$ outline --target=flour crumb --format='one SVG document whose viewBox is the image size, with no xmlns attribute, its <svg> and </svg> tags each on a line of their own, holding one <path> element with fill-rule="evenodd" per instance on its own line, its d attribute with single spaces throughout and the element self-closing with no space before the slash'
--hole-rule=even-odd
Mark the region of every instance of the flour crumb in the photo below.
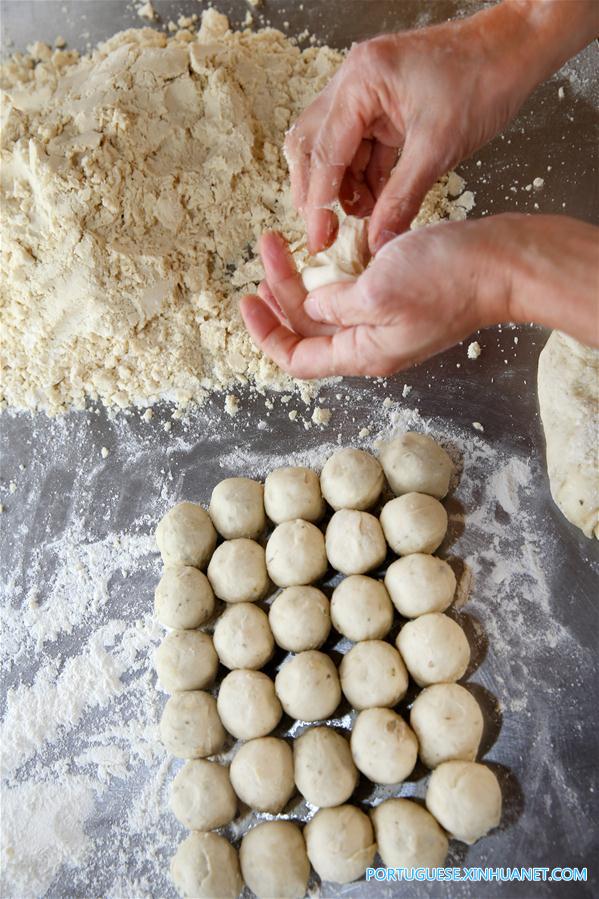
<svg viewBox="0 0 599 899">
<path fill-rule="evenodd" d="M 104 445 L 101 449 L 101 455 L 103 459 L 105 459 L 109 456 L 110 450 L 105 446 Z"/>
<path fill-rule="evenodd" d="M 291 410 L 288 414 L 288 416 L 289 420 L 294 421 L 296 420 L 298 415 L 298 411 L 296 410 Z"/>
<path fill-rule="evenodd" d="M 232 417 L 236 416 L 239 410 L 239 399 L 236 395 L 232 394 L 227 394 L 225 401 L 225 411 L 228 415 Z"/>
<path fill-rule="evenodd" d="M 370 434 L 370 429 L 367 427 L 363 427 L 359 432 L 358 436 L 361 438 L 365 438 L 369 436 Z"/>
<path fill-rule="evenodd" d="M 148 407 L 145 411 L 142 416 L 141 416 L 144 421 L 147 422 L 151 421 L 154 416 L 154 412 L 153 412 L 152 408 Z"/>
<path fill-rule="evenodd" d="M 405 384 L 404 383 L 402 390 L 402 396 L 404 399 L 408 397 L 412 390 L 413 389 L 411 385 Z M 391 404 L 390 402 L 389 405 Z"/>
<path fill-rule="evenodd" d="M 534 189 L 540 189 L 544 186 L 545 180 L 541 177 L 537 177 L 533 179 L 532 185 Z"/>
<path fill-rule="evenodd" d="M 172 424 L 169 420 L 169 422 L 165 422 L 163 425 L 163 429 L 166 433 L 170 433 L 172 429 Z"/>
<path fill-rule="evenodd" d="M 8 490 L 10 494 L 14 494 L 15 493 L 17 489 L 17 485 L 15 481 L 11 479 L 8 486 Z"/>
<path fill-rule="evenodd" d="M 565 91 L 563 86 L 558 87 L 558 96 L 559 100 L 563 100 L 565 97 Z"/>
<path fill-rule="evenodd" d="M 312 422 L 320 426 L 324 426 L 328 425 L 331 419 L 332 415 L 332 411 L 328 408 L 317 407 L 314 410 L 311 417 Z"/>
<path fill-rule="evenodd" d="M 157 18 L 157 14 L 150 0 L 146 0 L 148 1 L 137 7 L 137 14 L 140 18 L 144 18 L 151 21 L 155 21 Z"/>
<path fill-rule="evenodd" d="M 58 49 L 63 49 L 66 45 L 66 41 L 64 37 L 60 35 L 55 38 L 54 42 L 54 46 Z"/>
<path fill-rule="evenodd" d="M 391 397 L 387 396 L 383 401 L 383 404 L 382 404 L 384 408 L 388 408 L 392 405 L 393 401 Z M 403 395 L 403 390 L 402 393 Z"/>
<path fill-rule="evenodd" d="M 468 358 L 474 360 L 478 359 L 480 357 L 482 350 L 480 345 L 478 341 L 473 341 L 468 345 L 467 354 Z"/>
<path fill-rule="evenodd" d="M 472 427 L 476 430 L 480 432 L 484 432 L 484 428 L 482 424 L 478 421 L 474 421 L 473 423 L 472 421 Z"/>
</svg>

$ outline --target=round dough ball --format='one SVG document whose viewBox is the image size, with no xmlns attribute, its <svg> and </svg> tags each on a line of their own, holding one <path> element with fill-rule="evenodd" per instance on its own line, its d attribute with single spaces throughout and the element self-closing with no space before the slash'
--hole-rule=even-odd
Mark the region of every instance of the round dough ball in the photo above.
<svg viewBox="0 0 599 899">
<path fill-rule="evenodd" d="M 323 496 L 334 510 L 347 509 L 366 510 L 372 507 L 378 500 L 383 488 L 384 478 L 381 465 L 372 455 L 362 450 L 351 448 L 344 448 L 333 454 L 326 462 L 322 470 L 320 481 Z"/>
<path fill-rule="evenodd" d="M 432 772 L 425 799 L 427 807 L 443 828 L 454 837 L 468 844 L 471 844 L 500 824 L 502 805 L 502 796 L 500 786 L 494 773 L 487 766 L 474 762 L 453 760 L 442 763 Z"/>
<path fill-rule="evenodd" d="M 448 852 L 448 839 L 431 814 L 414 801 L 398 798 L 392 798 L 381 803 L 371 813 L 371 819 L 374 827 L 378 851 L 385 866 L 391 868 L 434 868 L 443 866 Z"/>
<path fill-rule="evenodd" d="M 281 705 L 276 695 L 273 681 L 264 673 L 252 670 L 238 669 L 230 672 L 222 681 L 217 700 L 218 713 L 226 730 L 238 739 L 245 741 L 268 735 L 276 726 L 282 715 Z"/>
<path fill-rule="evenodd" d="M 208 514 L 201 506 L 190 502 L 181 502 L 169 510 L 159 523 L 155 533 L 156 541 L 165 565 L 174 565 L 193 566 L 201 569 L 205 568 L 214 550 L 216 543 L 216 532 Z"/>
<path fill-rule="evenodd" d="M 258 669 L 264 666 L 273 654 L 274 641 L 267 616 L 264 611 L 251 603 L 238 603 L 227 608 L 216 624 L 214 632 L 214 646 L 223 665 L 230 669 L 242 668 L 249 669 Z"/>
<path fill-rule="evenodd" d="M 243 887 L 239 866 L 238 856 L 235 850 L 225 838 L 215 833 L 193 832 L 181 843 L 171 862 L 170 870 L 172 881 L 183 896 L 192 899 L 237 899 Z"/>
<path fill-rule="evenodd" d="M 237 795 L 247 806 L 257 811 L 279 814 L 287 804 L 295 790 L 293 762 L 293 754 L 290 747 L 284 740 L 271 737 L 262 737 L 243 744 L 236 754 L 231 764 L 230 771 L 231 782 Z"/>
<path fill-rule="evenodd" d="M 428 613 L 445 611 L 451 604 L 456 590 L 456 578 L 451 566 L 444 560 L 428 554 L 415 553 L 397 560 L 390 565 L 385 576 L 385 585 L 398 612 L 404 617 L 415 618 Z"/>
<path fill-rule="evenodd" d="M 460 679 L 466 671 L 470 660 L 470 647 L 464 631 L 458 624 L 444 614 L 434 613 L 424 615 L 406 623 L 398 634 L 396 645 L 410 674 L 418 685 L 423 687 L 436 683 L 454 682 Z"/>
<path fill-rule="evenodd" d="M 361 574 L 380 566 L 386 557 L 387 547 L 381 526 L 377 518 L 367 512 L 343 509 L 334 513 L 326 529 L 326 554 L 333 568 L 346 575 Z"/>
<path fill-rule="evenodd" d="M 218 667 L 218 658 L 210 636 L 197 630 L 171 632 L 163 641 L 154 654 L 154 664 L 160 683 L 167 692 L 199 690 L 207 686 L 214 680 Z"/>
<path fill-rule="evenodd" d="M 360 712 L 355 721 L 351 736 L 351 750 L 354 761 L 359 770 L 375 783 L 384 784 L 396 784 L 406 779 L 415 767 L 418 753 L 418 745 L 416 736 L 400 715 L 387 708 L 371 708 Z"/>
<path fill-rule="evenodd" d="M 189 760 L 178 773 L 172 783 L 170 791 L 170 809 L 183 826 L 190 830 L 208 831 L 225 825 L 234 819 L 237 811 L 237 799 L 229 778 L 228 768 L 204 759 Z"/>
<path fill-rule="evenodd" d="M 476 757 L 482 736 L 484 723 L 481 709 L 472 695 L 464 688 L 454 683 L 439 683 L 426 688 L 417 696 L 410 713 L 410 723 L 418 738 L 420 758 L 427 767 L 434 768 L 446 760 L 462 760 L 473 761 Z"/>
<path fill-rule="evenodd" d="M 226 736 L 218 714 L 215 700 L 210 694 L 200 691 L 187 691 L 176 693 L 170 697 L 164 708 L 160 724 L 161 739 L 168 752 L 177 757 L 184 758 L 201 758 L 215 754 L 223 748 Z"/>
<path fill-rule="evenodd" d="M 262 484 L 252 479 L 241 477 L 235 477 L 226 479 L 217 484 L 213 490 L 209 507 L 209 512 L 216 529 L 226 540 L 230 540 L 243 537 L 254 539 L 258 538 L 266 526 L 266 519 L 264 507 L 264 489 Z"/>
<path fill-rule="evenodd" d="M 447 453 L 429 435 L 412 432 L 407 432 L 385 444 L 380 450 L 380 460 L 388 481 L 394 493 L 398 495 L 414 492 L 425 493 L 440 499 L 448 493 L 453 464 Z"/>
<path fill-rule="evenodd" d="M 351 705 L 358 710 L 376 707 L 394 707 L 406 693 L 408 685 L 408 672 L 397 650 L 388 643 L 378 640 L 369 640 L 357 643 L 343 658 L 340 667 L 341 686 L 343 693 Z"/>
<path fill-rule="evenodd" d="M 398 555 L 406 556 L 412 553 L 433 553 L 442 542 L 447 531 L 448 517 L 444 506 L 434 497 L 420 493 L 407 493 L 386 503 L 381 512 L 380 521 L 388 544 Z"/>
<path fill-rule="evenodd" d="M 275 683 L 276 693 L 285 711 L 290 717 L 307 722 L 321 720 L 331 717 L 339 704 L 341 697 L 341 689 L 337 670 L 332 660 L 324 653 L 312 650 L 303 652 L 286 661 L 276 676 Z"/>
<path fill-rule="evenodd" d="M 301 467 L 287 467 L 274 470 L 266 478 L 264 488 L 264 501 L 267 515 L 276 524 L 297 519 L 313 522 L 317 521 L 323 516 L 325 507 L 321 492 L 318 475 L 312 470 Z"/>
<path fill-rule="evenodd" d="M 266 548 L 266 564 L 270 577 L 274 583 L 281 587 L 310 584 L 323 576 L 328 568 L 323 534 L 316 526 L 304 520 L 297 519 L 290 521 L 286 521 L 276 527 L 269 539 Z"/>
<path fill-rule="evenodd" d="M 344 805 L 334 808 L 321 809 L 307 825 L 304 832 L 308 856 L 311 863 L 321 880 L 339 883 L 348 883 L 361 877 L 372 863 L 375 855 L 376 847 L 371 823 L 367 815 L 351 805 Z"/>
<path fill-rule="evenodd" d="M 343 579 L 332 594 L 330 608 L 332 622 L 337 631 L 354 642 L 379 639 L 387 635 L 393 623 L 393 606 L 386 588 L 382 582 L 363 575 L 352 575 Z"/>
<path fill-rule="evenodd" d="M 294 772 L 295 782 L 300 792 L 308 802 L 318 807 L 333 807 L 344 803 L 353 793 L 358 781 L 358 772 L 353 761 L 349 743 L 343 735 L 328 727 L 315 727 L 304 732 L 293 744 Z"/>
<path fill-rule="evenodd" d="M 245 538 L 238 538 L 233 540 L 223 542 L 215 551 L 208 567 L 208 578 L 217 597 L 229 603 L 242 602 L 252 602 L 260 599 L 266 594 L 268 587 L 268 577 L 266 569 L 264 549 L 255 541 Z"/>
<path fill-rule="evenodd" d="M 280 821 L 267 821 L 252 828 L 243 837 L 240 849 L 240 860 L 243 879 L 258 899 L 303 899 L 306 893 L 310 869 L 305 843 L 300 828 L 294 822 L 284 820 Z"/>
<path fill-rule="evenodd" d="M 286 651 L 299 652 L 320 647 L 326 640 L 330 631 L 331 622 L 329 600 L 319 589 L 309 586 L 293 586 L 285 589 L 278 595 L 270 607 L 269 620 L 276 643 Z"/>
<path fill-rule="evenodd" d="M 173 566 L 166 569 L 156 589 L 154 609 L 156 617 L 162 625 L 176 629 L 194 629 L 205 623 L 213 615 L 215 602 L 213 591 L 206 576 L 197 569 L 189 566 Z"/>
</svg>

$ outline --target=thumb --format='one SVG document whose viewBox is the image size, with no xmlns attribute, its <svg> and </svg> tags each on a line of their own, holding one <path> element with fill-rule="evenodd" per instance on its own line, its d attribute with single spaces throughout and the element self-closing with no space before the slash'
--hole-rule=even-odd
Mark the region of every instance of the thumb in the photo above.
<svg viewBox="0 0 599 899">
<path fill-rule="evenodd" d="M 361 278 L 353 282 L 338 282 L 317 288 L 308 295 L 304 303 L 304 312 L 315 321 L 346 327 L 365 323 L 367 312 L 362 296 Z"/>
</svg>

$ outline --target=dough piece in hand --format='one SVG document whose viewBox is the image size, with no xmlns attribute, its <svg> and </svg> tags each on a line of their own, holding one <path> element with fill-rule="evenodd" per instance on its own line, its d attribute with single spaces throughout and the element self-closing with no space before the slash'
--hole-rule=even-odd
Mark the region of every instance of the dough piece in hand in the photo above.
<svg viewBox="0 0 599 899">
<path fill-rule="evenodd" d="M 170 870 L 172 881 L 181 894 L 188 899 L 237 899 L 243 888 L 237 852 L 225 838 L 215 833 L 193 832 L 181 843 L 171 862 Z"/>
<path fill-rule="evenodd" d="M 200 569 L 205 568 L 216 546 L 216 532 L 208 514 L 201 506 L 190 502 L 181 502 L 169 510 L 159 523 L 155 533 L 156 541 L 165 565 L 193 566 Z"/>
<path fill-rule="evenodd" d="M 262 737 L 243 744 L 237 752 L 231 764 L 230 771 L 231 782 L 238 797 L 253 810 L 275 814 L 281 813 L 295 791 L 293 756 L 291 748 L 284 740 L 273 737 Z"/>
<path fill-rule="evenodd" d="M 347 509 L 366 510 L 372 507 L 380 497 L 384 481 L 382 467 L 375 457 L 364 451 L 352 448 L 344 448 L 333 454 L 326 462 L 321 472 L 320 483 L 324 498 L 334 510 Z"/>
<path fill-rule="evenodd" d="M 331 717 L 339 704 L 341 697 L 341 690 L 337 669 L 328 655 L 318 651 L 304 651 L 286 661 L 276 676 L 275 683 L 276 693 L 285 711 L 290 717 L 307 722 L 322 720 Z"/>
<path fill-rule="evenodd" d="M 343 509 L 334 513 L 326 529 L 326 554 L 333 568 L 346 575 L 362 574 L 381 565 L 387 555 L 387 546 L 379 520 L 369 513 L 361 511 Z"/>
<path fill-rule="evenodd" d="M 276 524 L 297 519 L 313 522 L 320 520 L 324 513 L 325 507 L 321 492 L 318 475 L 310 469 L 301 467 L 287 467 L 273 470 L 266 478 L 264 488 L 264 500 L 267 516 Z"/>
<path fill-rule="evenodd" d="M 391 868 L 434 868 L 443 866 L 448 853 L 448 841 L 446 835 L 430 813 L 416 802 L 399 798 L 392 798 L 381 803 L 371 813 L 371 819 L 374 827 L 378 852 L 385 866 Z"/>
<path fill-rule="evenodd" d="M 466 689 L 455 683 L 443 683 L 433 685 L 425 689 L 417 696 L 410 713 L 410 723 L 418 738 L 420 758 L 427 767 L 434 768 L 445 761 L 452 760 L 462 760 L 473 761 L 476 757 L 483 731 L 484 722 L 481 710 L 475 699 Z"/>
<path fill-rule="evenodd" d="M 227 731 L 238 739 L 246 741 L 265 736 L 275 728 L 282 715 L 281 705 L 276 695 L 273 681 L 264 673 L 252 670 L 239 669 L 230 672 L 222 681 L 217 700 L 218 713 Z"/>
<path fill-rule="evenodd" d="M 363 575 L 353 575 L 343 579 L 333 592 L 330 607 L 332 623 L 338 632 L 355 642 L 380 639 L 387 635 L 393 623 L 393 606 L 387 590 L 382 582 Z"/>
<path fill-rule="evenodd" d="M 352 805 L 344 805 L 334 808 L 322 808 L 305 827 L 304 832 L 309 860 L 321 880 L 339 883 L 348 883 L 361 877 L 372 863 L 375 855 L 376 847 L 371 823 L 367 815 Z"/>
<path fill-rule="evenodd" d="M 412 492 L 423 493 L 441 499 L 447 494 L 454 465 L 447 453 L 432 438 L 425 434 L 407 432 L 383 445 L 380 452 L 380 460 L 389 484 L 396 496 Z"/>
<path fill-rule="evenodd" d="M 217 597 L 229 603 L 244 602 L 251 602 L 261 599 L 268 590 L 268 577 L 266 567 L 264 549 L 255 541 L 245 538 L 240 538 L 223 542 L 215 551 L 208 567 L 208 578 Z"/>
<path fill-rule="evenodd" d="M 187 691 L 174 693 L 165 704 L 160 724 L 161 739 L 168 752 L 179 758 L 203 758 L 219 752 L 224 746 L 226 735 L 219 717 L 215 700 L 210 694 L 202 691 Z"/>
<path fill-rule="evenodd" d="M 348 702 L 357 710 L 376 707 L 394 707 L 406 693 L 408 685 L 408 673 L 400 655 L 394 647 L 382 640 L 369 640 L 357 643 L 350 651 L 343 656 L 340 667 L 341 688 Z"/>
<path fill-rule="evenodd" d="M 305 899 L 310 868 L 303 836 L 298 824 L 283 819 L 282 821 L 267 821 L 252 828 L 243 837 L 240 849 L 240 860 L 242 875 L 246 884 L 258 899 Z"/>
<path fill-rule="evenodd" d="M 253 539 L 257 539 L 265 528 L 266 520 L 264 505 L 264 488 L 262 484 L 252 479 L 241 477 L 235 477 L 222 480 L 213 490 L 209 507 L 209 512 L 216 529 L 226 540 L 230 540 L 243 537 Z"/>
<path fill-rule="evenodd" d="M 315 727 L 306 731 L 294 741 L 293 750 L 295 781 L 299 791 L 309 803 L 318 807 L 333 807 L 344 803 L 352 794 L 357 784 L 358 774 L 347 739 L 343 735 L 328 727 Z"/>
<path fill-rule="evenodd" d="M 415 735 L 400 715 L 387 708 L 370 708 L 360 712 L 355 721 L 351 736 L 351 750 L 354 761 L 359 770 L 373 782 L 381 784 L 396 784 L 406 779 L 414 769 L 418 754 L 418 743 Z"/>
<path fill-rule="evenodd" d="M 410 674 L 418 685 L 422 687 L 437 683 L 446 683 L 458 681 L 465 673 L 470 660 L 470 647 L 464 631 L 458 624 L 443 614 L 434 613 L 421 616 L 405 624 L 397 637 L 396 645 Z"/>
<path fill-rule="evenodd" d="M 445 830 L 458 840 L 471 844 L 500 824 L 502 805 L 502 794 L 496 775 L 486 766 L 475 762 L 454 760 L 442 763 L 432 772 L 425 799 L 427 808 Z"/>
<path fill-rule="evenodd" d="M 300 273 L 306 290 L 311 291 L 323 286 L 342 281 L 354 281 L 363 272 L 371 258 L 368 243 L 368 218 L 361 219 L 353 216 L 347 216 L 340 221 L 336 240 L 330 248 L 314 255 Z"/>
<path fill-rule="evenodd" d="M 266 548 L 266 566 L 271 579 L 277 585 L 283 587 L 309 584 L 321 578 L 328 568 L 323 534 L 316 526 L 305 520 L 284 521 L 276 527 L 269 539 Z"/>
<path fill-rule="evenodd" d="M 314 587 L 306 586 L 293 586 L 285 589 L 277 596 L 270 608 L 269 621 L 276 643 L 286 651 L 297 652 L 319 648 L 326 640 L 330 631 L 331 622 L 329 600 L 321 591 Z"/>
<path fill-rule="evenodd" d="M 227 608 L 216 624 L 214 632 L 214 646 L 222 664 L 229 669 L 243 668 L 248 669 L 258 669 L 263 667 L 273 654 L 274 641 L 267 615 L 258 607 L 251 603 L 237 603 Z"/>
<path fill-rule="evenodd" d="M 229 778 L 229 770 L 216 762 L 203 759 L 189 760 L 178 773 L 172 783 L 170 790 L 170 808 L 175 816 L 183 826 L 190 830 L 209 831 L 225 825 L 232 821 L 237 812 L 237 799 Z"/>
<path fill-rule="evenodd" d="M 428 613 L 445 611 L 452 603 L 456 588 L 456 578 L 451 566 L 445 561 L 434 556 L 420 553 L 415 553 L 396 560 L 390 565 L 385 576 L 385 585 L 398 613 L 407 618 L 415 618 Z"/>
<path fill-rule="evenodd" d="M 154 612 L 159 622 L 166 627 L 177 629 L 194 629 L 204 624 L 213 615 L 215 603 L 213 590 L 206 576 L 197 569 L 189 566 L 174 566 L 166 568 L 155 592 Z"/>
<path fill-rule="evenodd" d="M 426 494 L 416 493 L 409 493 L 397 497 L 385 504 L 381 512 L 380 521 L 388 544 L 398 555 L 405 556 L 412 553 L 433 553 L 442 542 L 447 531 L 448 519 L 446 510 L 438 500 Z"/>
<path fill-rule="evenodd" d="M 209 635 L 197 630 L 174 631 L 166 636 L 154 654 L 154 665 L 161 685 L 168 692 L 201 690 L 214 680 L 218 667 L 218 658 L 212 639 Z"/>
</svg>

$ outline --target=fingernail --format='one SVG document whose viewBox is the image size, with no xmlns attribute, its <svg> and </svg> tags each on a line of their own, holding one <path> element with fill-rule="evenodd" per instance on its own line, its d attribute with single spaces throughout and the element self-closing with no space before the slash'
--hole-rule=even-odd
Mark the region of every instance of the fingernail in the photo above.
<svg viewBox="0 0 599 899">
<path fill-rule="evenodd" d="M 384 229 L 380 233 L 375 244 L 374 250 L 374 254 L 378 253 L 380 249 L 392 240 L 396 238 L 398 234 L 390 230 Z"/>
<path fill-rule="evenodd" d="M 307 315 L 311 318 L 315 320 L 321 320 L 321 311 L 320 304 L 317 298 L 310 296 L 308 296 L 304 302 L 304 309 Z"/>
</svg>

